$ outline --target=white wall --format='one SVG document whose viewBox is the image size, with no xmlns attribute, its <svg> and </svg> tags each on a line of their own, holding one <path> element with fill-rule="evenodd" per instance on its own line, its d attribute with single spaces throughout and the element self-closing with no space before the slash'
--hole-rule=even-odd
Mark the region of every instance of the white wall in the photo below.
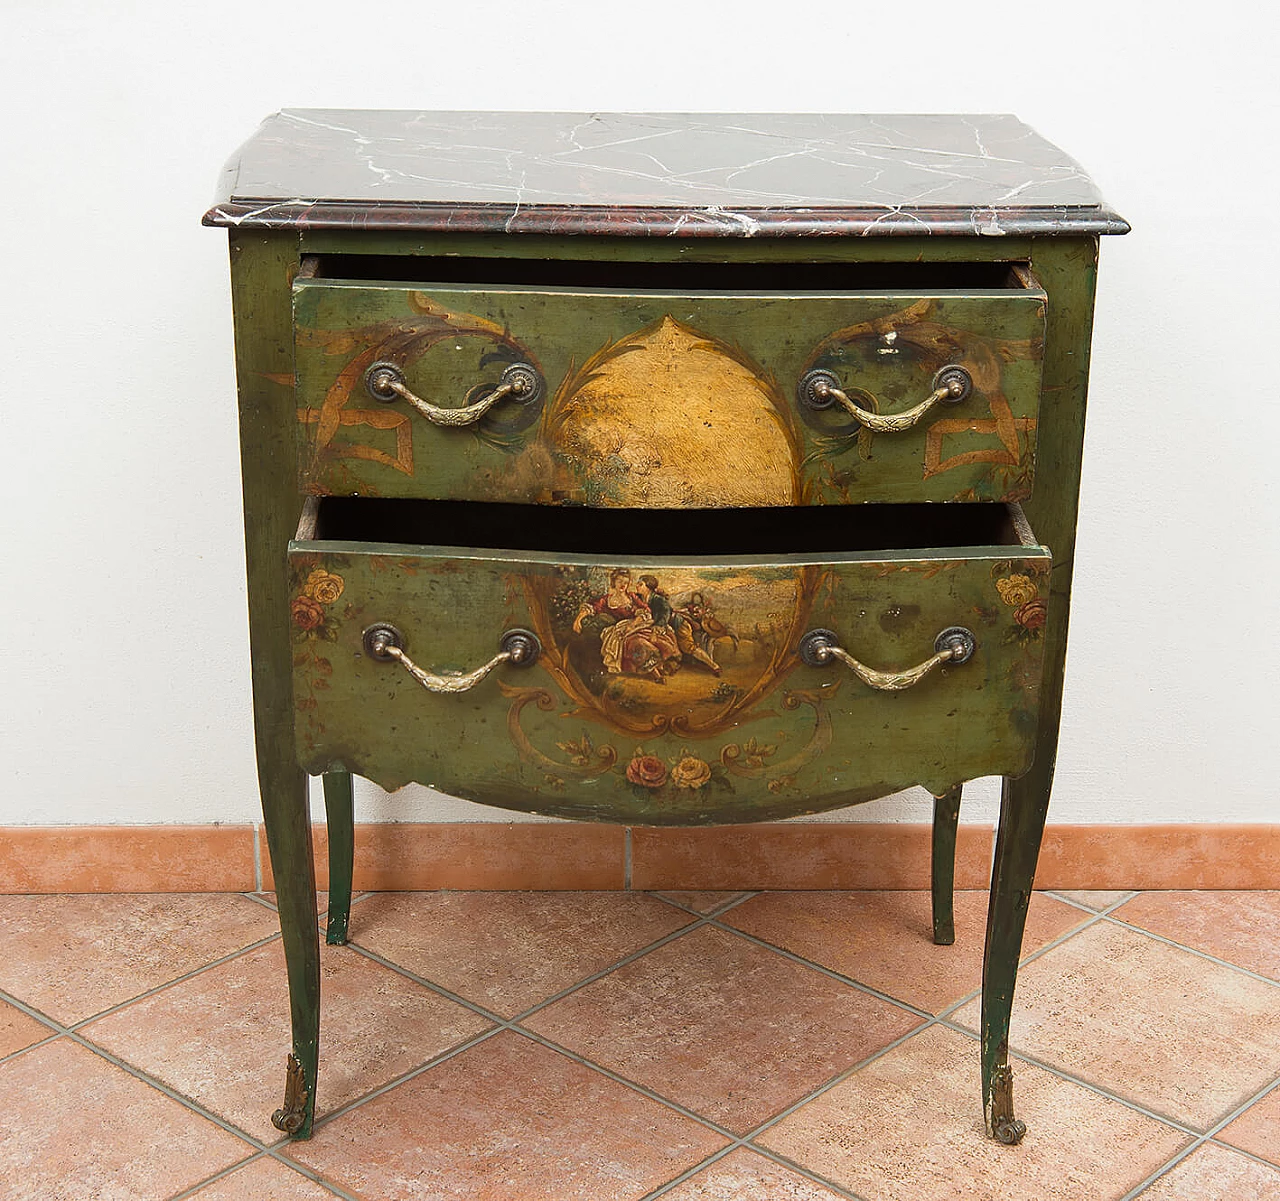
<svg viewBox="0 0 1280 1201">
<path fill-rule="evenodd" d="M 234 5 L 8 0 L 0 10 L 2 284 L 0 628 L 0 824 L 250 821 L 258 814 L 251 747 L 230 320 L 224 235 L 198 226 L 221 164 L 266 113 L 283 106 L 673 110 L 1013 111 L 1085 163 L 1136 233 L 1103 244 L 1066 713 L 1052 821 L 1280 821 L 1273 770 L 1261 754 L 1277 740 L 1277 450 L 1280 446 L 1280 251 L 1277 9 L 1233 0 L 1212 5 L 974 6 L 927 0 L 871 7 L 842 3 L 645 6 L 601 3 L 334 3 Z M 507 818 L 410 789 L 391 798 L 365 793 L 361 818 Z M 910 795 L 861 808 L 858 818 L 921 817 L 924 798 Z M 994 787 L 975 786 L 968 816 L 990 815 Z"/>
</svg>

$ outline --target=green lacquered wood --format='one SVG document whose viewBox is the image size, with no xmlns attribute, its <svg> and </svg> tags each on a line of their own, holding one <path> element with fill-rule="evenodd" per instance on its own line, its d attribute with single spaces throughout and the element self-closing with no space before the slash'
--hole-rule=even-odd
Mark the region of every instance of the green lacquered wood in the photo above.
<svg viewBox="0 0 1280 1201">
<path fill-rule="evenodd" d="M 390 789 L 414 780 L 484 804 L 567 817 L 644 824 L 704 824 L 768 820 L 870 800 L 918 782 L 940 793 L 957 778 L 1025 771 L 1034 737 L 1040 641 L 999 593 L 999 582 L 1018 577 L 1029 589 L 1048 576 L 1048 555 L 1038 547 L 1001 547 L 824 555 L 820 565 L 750 558 L 704 565 L 662 558 L 631 564 L 634 579 L 651 572 L 674 596 L 700 591 L 715 604 L 733 595 L 743 607 L 756 595 L 775 628 L 743 639 L 737 656 L 722 642 L 723 679 L 690 660 L 660 687 L 628 677 L 595 677 L 624 689 L 611 709 L 580 684 L 586 670 L 573 667 L 596 645 L 566 627 L 581 598 L 595 595 L 615 560 L 353 543 L 307 542 L 290 546 L 298 618 L 294 634 L 299 758 L 313 772 L 336 761 Z M 979 640 L 971 661 L 939 669 L 906 692 L 885 693 L 864 685 L 842 666 L 810 667 L 798 662 L 794 645 L 808 628 L 831 628 L 851 654 L 874 667 L 899 670 L 929 659 L 940 630 L 969 624 Z M 428 693 L 399 666 L 364 654 L 362 631 L 388 621 L 404 633 L 406 654 L 432 673 L 469 671 L 492 657 L 504 629 L 531 627 L 543 642 L 544 656 L 527 670 L 505 665 L 465 694 Z M 627 765 L 640 756 L 659 759 L 674 780 L 678 762 L 693 759 L 716 770 L 706 787 L 635 787 Z"/>
<path fill-rule="evenodd" d="M 318 1056 L 319 968 L 314 869 L 305 775 L 295 762 L 289 628 L 290 583 L 282 549 L 295 528 L 300 506 L 294 483 L 294 401 L 289 289 L 297 263 L 296 238 L 285 234 L 231 232 L 230 244 L 239 401 L 256 750 L 262 803 L 288 971 L 293 1052 L 303 1069 L 307 1091 L 305 1114 L 295 1137 L 310 1137 Z"/>
<path fill-rule="evenodd" d="M 952 945 L 955 941 L 954 918 L 954 875 L 957 832 L 963 784 L 956 784 L 934 800 L 931 853 L 931 889 L 933 940 L 938 945 Z"/>
<path fill-rule="evenodd" d="M 1054 560 L 1048 611 L 1041 709 L 1034 761 L 1028 773 L 1004 782 L 989 909 L 983 979 L 981 1050 L 984 1107 L 989 1133 L 995 1134 L 992 1111 L 993 1083 L 998 1069 L 1008 1064 L 1009 1022 L 1020 950 L 1052 783 L 1060 719 L 1084 425 L 1097 255 L 1097 239 L 1059 239 L 1036 241 L 1031 257 L 1037 277 L 1049 295 L 1049 325 L 1046 333 L 1045 388 L 1041 412 L 1038 488 L 1025 509 L 1039 538 L 1052 550 Z"/>
<path fill-rule="evenodd" d="M 1004 237 L 979 239 L 942 237 L 840 238 L 716 238 L 692 239 L 615 237 L 555 237 L 527 234 L 511 237 L 477 234 L 429 235 L 383 231 L 364 233 L 304 230 L 301 235 L 304 253 L 525 258 L 558 261 L 569 260 L 727 262 L 1015 262 L 1029 259 L 1031 242 L 1028 238 Z"/>
<path fill-rule="evenodd" d="M 868 261 L 1032 258 L 1036 273 L 1050 300 L 1035 493 L 1026 507 L 1033 526 L 1054 557 L 1042 706 L 1035 762 L 1029 773 L 1005 783 L 984 966 L 982 1077 L 984 1105 L 990 1110 L 993 1074 L 1007 1060 L 1009 1015 L 1019 951 L 1051 781 L 1059 715 L 1074 532 L 1096 245 L 1093 239 L 1060 238 L 1028 241 L 1003 239 L 918 239 L 837 242 L 812 239 L 763 243 L 727 240 L 687 243 L 619 239 L 625 250 L 598 239 L 417 238 L 410 235 L 303 234 L 308 251 L 367 253 L 492 255 L 540 258 L 598 258 L 707 261 Z M 279 800 L 301 795 L 301 778 L 279 753 L 280 731 L 292 729 L 292 721 L 277 719 L 266 733 L 261 719 L 258 734 L 269 842 L 280 863 L 307 845 L 306 871 L 311 868 L 304 827 Z M 308 997 L 314 995 L 309 972 L 296 967 L 304 956 L 296 952 L 289 957 L 296 1047 L 314 1084 L 314 1041 L 308 1046 Z M 246 494 L 269 500 L 265 459 L 291 467 L 293 455 L 281 446 L 272 421 L 255 426 L 251 418 L 244 427 L 266 434 L 267 453 L 254 449 Z M 286 264 L 293 258 L 290 240 L 232 234 L 250 263 L 266 269 L 273 257 Z M 290 372 L 281 353 L 255 353 L 241 360 L 241 394 L 264 395 L 274 388 L 244 372 Z M 238 342 L 247 347 L 257 336 L 239 315 L 252 309 L 244 295 L 249 273 L 242 271 L 238 292 Z M 278 330 L 280 310 L 272 311 L 270 272 L 264 270 L 264 305 L 257 314 L 266 327 Z M 289 918 L 282 907 L 282 929 L 302 930 L 302 905 L 291 905 Z M 255 542 L 265 563 L 267 538 L 254 539 L 250 516 L 250 580 L 254 591 Z M 255 678 L 259 676 L 260 646 L 265 650 L 272 637 L 265 633 L 255 640 Z M 285 511 L 297 513 L 294 497 L 278 488 Z M 260 717 L 272 707 L 258 699 Z M 456 658 L 444 666 L 470 666 Z M 258 571 L 268 584 L 273 573 Z M 264 601 L 250 603 L 263 612 Z"/>
<path fill-rule="evenodd" d="M 690 295 L 517 287 L 423 286 L 307 278 L 295 285 L 301 483 L 308 492 L 597 505 L 637 505 L 634 473 L 615 478 L 576 442 L 562 418 L 583 381 L 582 366 L 607 347 L 630 343 L 668 319 L 689 332 L 692 344 L 719 346 L 727 377 L 744 364 L 793 433 L 798 504 L 1021 499 L 1029 492 L 1035 449 L 1045 295 L 1035 288 L 782 294 L 704 293 Z M 371 397 L 361 382 L 369 363 L 387 359 L 404 362 L 407 385 L 417 396 L 443 408 L 458 408 L 494 386 L 505 362 L 529 361 L 546 381 L 541 415 L 510 398 L 472 426 L 441 429 L 401 398 L 385 404 Z M 839 407 L 816 415 L 795 399 L 800 378 L 816 367 L 832 371 L 858 404 L 891 414 L 912 408 L 932 394 L 935 371 L 954 362 L 972 371 L 975 394 L 956 404 L 939 404 L 908 431 L 858 436 L 858 426 Z M 718 395 L 714 371 L 699 354 L 696 368 L 706 372 L 707 419 L 721 421 L 725 439 L 743 435 L 732 392 Z M 444 311 L 459 331 L 407 352 L 406 332 L 437 325 Z M 629 441 L 646 436 L 647 396 L 635 397 Z M 870 322 L 891 322 L 899 343 L 886 347 Z M 518 431 L 499 427 L 527 420 Z M 700 503 L 715 507 L 714 491 Z"/>
<path fill-rule="evenodd" d="M 322 774 L 328 843 L 329 884 L 326 941 L 329 945 L 345 945 L 347 941 L 351 903 L 354 847 L 354 822 L 352 776 L 344 768 L 332 766 Z"/>
</svg>

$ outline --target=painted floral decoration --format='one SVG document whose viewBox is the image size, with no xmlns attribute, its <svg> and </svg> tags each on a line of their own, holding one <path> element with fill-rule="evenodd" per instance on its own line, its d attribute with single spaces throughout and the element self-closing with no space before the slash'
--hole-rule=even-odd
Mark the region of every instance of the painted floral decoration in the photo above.
<svg viewBox="0 0 1280 1201">
<path fill-rule="evenodd" d="M 1047 583 L 1048 566 L 1032 563 L 1023 572 L 1013 573 L 1011 561 L 1003 561 L 992 566 L 992 576 L 996 590 L 1003 604 L 1012 609 L 1013 624 L 1006 629 L 1004 640 L 1006 644 L 1027 644 L 1040 641 L 1047 622 L 1048 602 L 1039 595 L 1042 581 Z M 997 614 L 992 610 L 991 615 L 994 622 Z"/>
<path fill-rule="evenodd" d="M 700 789 L 711 780 L 711 766 L 703 760 L 689 754 L 685 750 L 673 766 L 670 777 L 677 788 Z"/>
<path fill-rule="evenodd" d="M 311 597 L 305 595 L 301 595 L 293 599 L 291 606 L 291 617 L 294 624 L 300 631 L 311 631 L 322 625 L 325 619 L 325 611 L 323 606 Z"/>
<path fill-rule="evenodd" d="M 626 777 L 630 783 L 648 789 L 659 789 L 667 782 L 668 772 L 666 764 L 656 756 L 645 754 L 641 748 L 637 748 L 635 755 L 626 767 Z"/>
<path fill-rule="evenodd" d="M 322 567 L 315 567 L 308 575 L 290 605 L 290 614 L 296 638 L 318 638 L 332 641 L 336 636 L 336 628 L 330 623 L 328 607 L 334 604 L 344 593 L 345 585 L 342 577 Z"/>
<path fill-rule="evenodd" d="M 1014 614 L 1015 621 L 1023 627 L 1031 631 L 1040 631 L 1045 625 L 1047 614 L 1047 605 L 1043 599 L 1035 598 L 1020 606 Z"/>
<path fill-rule="evenodd" d="M 1027 576 L 1022 574 L 1016 574 L 996 580 L 996 588 L 1003 602 L 1010 607 L 1017 607 L 1025 605 L 1036 598 L 1037 590 L 1036 584 Z"/>
<path fill-rule="evenodd" d="M 303 594 L 323 605 L 333 604 L 344 592 L 344 582 L 341 577 L 318 566 L 309 575 L 304 585 Z"/>
</svg>

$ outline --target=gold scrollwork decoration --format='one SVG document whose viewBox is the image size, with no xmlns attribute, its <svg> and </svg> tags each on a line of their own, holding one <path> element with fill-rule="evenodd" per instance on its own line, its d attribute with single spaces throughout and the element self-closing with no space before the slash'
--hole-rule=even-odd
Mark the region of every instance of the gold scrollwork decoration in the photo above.
<svg viewBox="0 0 1280 1201">
<path fill-rule="evenodd" d="M 283 1107 L 274 1111 L 271 1117 L 272 1125 L 277 1129 L 292 1136 L 303 1126 L 305 1120 L 309 1091 L 306 1086 L 305 1074 L 302 1065 L 295 1055 L 290 1053 L 287 1060 L 286 1085 Z"/>
<path fill-rule="evenodd" d="M 508 733 L 521 758 L 558 777 L 570 776 L 580 779 L 590 779 L 603 775 L 615 766 L 618 758 L 616 749 L 610 743 L 594 747 L 586 736 L 568 750 L 571 759 L 564 762 L 553 759 L 534 747 L 521 725 L 521 713 L 526 706 L 532 703 L 537 709 L 548 711 L 556 708 L 556 699 L 546 689 L 513 687 L 500 681 L 499 686 L 504 695 L 513 699 L 507 717 Z M 557 744 L 564 749 L 569 744 Z"/>
<path fill-rule="evenodd" d="M 803 767 L 825 753 L 831 745 L 833 730 L 832 718 L 824 702 L 838 690 L 838 685 L 821 692 L 810 690 L 790 690 L 784 693 L 781 704 L 784 709 L 794 711 L 804 704 L 813 708 L 815 719 L 814 730 L 807 745 L 791 758 L 772 763 L 765 763 L 762 758 L 753 755 L 739 743 L 732 743 L 723 747 L 720 754 L 720 763 L 733 775 L 746 778 L 779 780 L 792 776 Z"/>
<path fill-rule="evenodd" d="M 1013 1116 L 1013 1079 L 1011 1067 L 1002 1064 L 994 1069 L 991 1085 L 990 1118 L 990 1134 L 998 1141 L 1009 1146 L 1020 1143 L 1026 1132 L 1026 1124 Z"/>
</svg>

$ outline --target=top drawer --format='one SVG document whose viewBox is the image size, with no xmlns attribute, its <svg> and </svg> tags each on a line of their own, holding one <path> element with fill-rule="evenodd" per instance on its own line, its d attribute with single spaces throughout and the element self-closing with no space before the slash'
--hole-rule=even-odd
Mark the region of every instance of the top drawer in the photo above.
<svg viewBox="0 0 1280 1201">
<path fill-rule="evenodd" d="M 694 508 L 920 501 L 1019 501 L 1031 494 L 1046 299 L 1027 268 L 996 263 L 819 265 L 562 263 L 345 256 L 307 258 L 293 288 L 301 484 L 304 492 L 602 506 Z"/>
</svg>

